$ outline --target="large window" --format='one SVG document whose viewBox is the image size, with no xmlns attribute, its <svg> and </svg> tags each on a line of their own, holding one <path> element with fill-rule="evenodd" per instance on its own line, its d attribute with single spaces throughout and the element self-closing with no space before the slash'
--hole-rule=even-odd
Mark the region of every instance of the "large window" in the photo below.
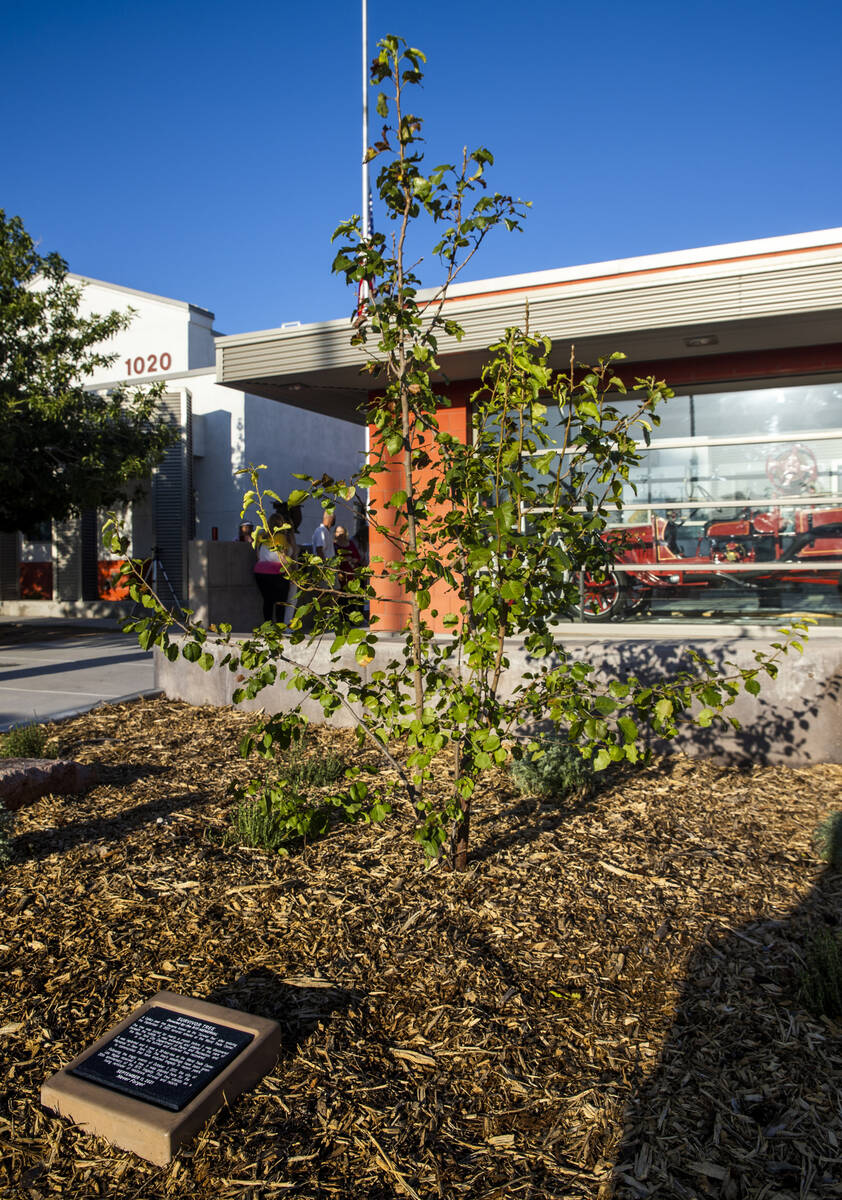
<svg viewBox="0 0 842 1200">
<path fill-rule="evenodd" d="M 582 581 L 580 619 L 768 621 L 778 623 L 789 614 L 810 612 L 824 623 L 842 623 L 842 382 L 675 396 L 660 409 L 661 420 L 624 493 L 624 507 L 607 535 L 615 541 L 616 572 L 609 582 Z"/>
</svg>

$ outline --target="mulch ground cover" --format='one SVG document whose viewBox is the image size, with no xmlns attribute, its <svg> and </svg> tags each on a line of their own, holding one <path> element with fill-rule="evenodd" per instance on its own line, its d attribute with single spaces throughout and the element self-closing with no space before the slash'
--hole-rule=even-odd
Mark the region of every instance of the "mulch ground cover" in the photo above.
<svg viewBox="0 0 842 1200">
<path fill-rule="evenodd" d="M 232 803 L 226 787 L 251 772 L 236 753 L 247 715 L 157 700 L 103 708 L 54 728 L 62 753 L 101 766 L 101 784 L 81 797 L 46 797 L 15 816 L 15 858 L 0 876 L 0 1055 L 6 1087 L 0 1105 L 0 1193 L 16 1197 L 218 1200 L 283 1196 L 503 1200 L 507 1198 L 710 1197 L 762 1199 L 842 1197 L 842 1027 L 805 1011 L 797 996 L 799 965 L 813 931 L 841 921 L 842 885 L 814 856 L 810 832 L 839 801 L 842 767 L 728 769 L 679 757 L 610 780 L 600 794 L 571 808 L 522 799 L 501 771 L 479 803 L 469 872 L 427 869 L 400 813 L 374 828 L 346 827 L 286 858 L 226 843 Z M 151 995 L 165 988 L 279 1019 L 286 1039 L 278 1065 L 256 1088 L 219 1113 L 166 1171 L 113 1148 L 39 1108 L 42 1081 Z M 313 750 L 352 748 L 350 735 L 323 730 L 314 735 Z"/>
</svg>

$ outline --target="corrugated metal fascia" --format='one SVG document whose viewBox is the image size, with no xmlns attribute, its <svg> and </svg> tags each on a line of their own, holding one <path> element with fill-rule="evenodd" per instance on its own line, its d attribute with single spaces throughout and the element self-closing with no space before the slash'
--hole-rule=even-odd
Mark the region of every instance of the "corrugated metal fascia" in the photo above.
<svg viewBox="0 0 842 1200">
<path fill-rule="evenodd" d="M 769 262 L 782 255 L 797 255 L 801 263 L 810 257 L 816 260 L 837 259 L 842 255 L 842 227 L 824 230 L 672 251 L 478 280 L 454 284 L 449 291 L 453 298 L 477 296 L 517 288 L 525 289 L 598 277 L 607 277 L 673 270 L 686 266 L 688 273 L 696 275 L 716 265 L 733 272 L 736 259 L 738 270 L 750 269 L 752 262 L 757 261 L 761 269 L 766 269 Z M 423 300 L 432 298 L 435 289 L 426 289 L 422 294 Z"/>
<path fill-rule="evenodd" d="M 532 293 L 527 288 L 520 292 L 499 293 L 486 296 L 452 300 L 447 307 L 448 316 L 507 307 L 514 301 L 522 305 L 528 299 L 531 306 L 552 298 L 577 297 L 598 294 L 609 304 L 614 302 L 613 298 L 625 292 L 638 292 L 642 289 L 665 287 L 687 290 L 687 294 L 694 294 L 697 288 L 715 287 L 722 281 L 738 282 L 754 278 L 764 281 L 797 279 L 804 273 L 811 279 L 819 280 L 829 272 L 835 277 L 842 268 L 842 251 L 831 259 L 768 260 L 737 265 L 721 263 L 709 264 L 704 270 L 660 272 L 607 278 L 579 279 L 555 288 L 548 288 Z"/>
<path fill-rule="evenodd" d="M 268 341 L 294 342 L 303 337 L 308 339 L 339 330 L 347 331 L 350 327 L 350 320 L 346 318 L 338 318 L 327 321 L 313 322 L 286 329 L 278 327 L 232 335 L 221 335 L 216 338 L 216 346 L 222 349 L 245 344 L 251 345 Z"/>
<path fill-rule="evenodd" d="M 346 323 L 340 329 L 320 332 L 318 336 L 297 340 L 292 343 L 285 339 L 281 341 L 266 340 L 254 345 L 246 343 L 230 346 L 217 346 L 218 378 L 220 382 L 254 379 L 275 375 L 293 377 L 318 371 L 364 364 L 366 356 L 359 348 L 350 346 L 350 325 Z"/>
<path fill-rule="evenodd" d="M 592 284 L 529 297 L 530 325 L 550 336 L 570 333 L 579 336 L 613 330 L 633 330 L 710 321 L 727 321 L 770 315 L 787 315 L 842 307 L 842 261 L 821 266 L 768 270 L 762 274 L 716 276 L 691 282 L 660 280 L 607 291 L 603 285 Z M 505 327 L 523 322 L 526 296 L 510 296 L 483 307 L 453 305 L 447 315 L 465 324 L 466 336 L 459 345 L 473 349 L 486 338 L 496 338 Z"/>
<path fill-rule="evenodd" d="M 493 297 L 481 304 L 474 301 L 450 304 L 447 316 L 464 324 L 465 337 L 459 342 L 442 334 L 439 339 L 440 353 L 484 349 L 508 327 L 523 324 L 528 298 L 531 327 L 551 337 L 579 338 L 593 335 L 801 313 L 842 308 L 842 261 L 806 265 L 800 261 L 742 273 L 711 271 L 706 278 L 642 277 L 633 286 L 625 279 L 607 289 L 605 281 L 585 281 L 558 291 Z M 265 335 L 255 342 L 220 340 L 220 381 L 263 377 L 275 374 L 292 377 L 328 369 L 339 369 L 362 364 L 365 356 L 359 348 L 350 346 L 350 325 L 342 320 L 288 332 L 275 339 Z"/>
</svg>

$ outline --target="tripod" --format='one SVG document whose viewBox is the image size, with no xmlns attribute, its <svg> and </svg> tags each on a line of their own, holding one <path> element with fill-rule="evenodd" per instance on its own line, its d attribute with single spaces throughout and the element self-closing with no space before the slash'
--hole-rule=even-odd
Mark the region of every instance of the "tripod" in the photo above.
<svg viewBox="0 0 842 1200">
<path fill-rule="evenodd" d="M 164 598 L 159 589 L 159 585 L 162 580 L 171 598 L 171 603 L 180 612 L 184 611 L 160 556 L 161 552 L 159 546 L 152 546 L 151 556 L 143 561 L 142 568 L 142 574 L 144 579 L 163 602 Z M 131 616 L 135 616 L 139 607 L 137 601 L 132 609 Z"/>
</svg>

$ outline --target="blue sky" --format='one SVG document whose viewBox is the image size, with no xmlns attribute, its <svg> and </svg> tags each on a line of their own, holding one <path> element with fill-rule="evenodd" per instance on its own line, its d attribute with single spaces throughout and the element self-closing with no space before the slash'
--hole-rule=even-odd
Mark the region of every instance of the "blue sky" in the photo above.
<svg viewBox="0 0 842 1200">
<path fill-rule="evenodd" d="M 359 210 L 359 4 L 329 0 L 317 5 L 271 3 L 51 2 L 5 0 L 0 61 L 4 106 L 0 207 L 19 215 L 45 251 L 57 249 L 80 274 L 198 303 L 215 311 L 219 330 L 231 333 L 350 313 L 353 299 L 330 273 L 330 234 L 339 220 Z M 838 1 L 713 0 L 704 6 L 646 0 L 593 2 L 469 0 L 368 0 L 371 42 L 386 32 L 398 32 L 428 55 L 428 75 L 413 107 L 424 119 L 431 161 L 454 161 L 464 145 L 485 144 L 496 154 L 492 185 L 534 202 L 525 234 L 497 236 L 471 266 L 477 278 L 842 225 L 839 54 L 842 8 Z"/>
</svg>

